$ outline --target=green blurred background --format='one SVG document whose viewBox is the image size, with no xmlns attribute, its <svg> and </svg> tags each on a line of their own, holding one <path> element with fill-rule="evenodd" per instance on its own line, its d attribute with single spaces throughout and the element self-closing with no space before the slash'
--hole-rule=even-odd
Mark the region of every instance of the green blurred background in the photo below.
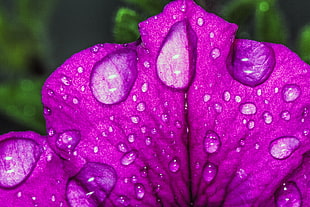
<svg viewBox="0 0 310 207">
<path fill-rule="evenodd" d="M 138 38 L 137 23 L 161 11 L 163 7 L 170 0 L 92 0 L 88 1 L 78 0 L 68 0 L 64 1 L 56 0 L 0 0 L 0 133 L 5 133 L 10 131 L 35 130 L 45 135 L 45 124 L 42 114 L 41 95 L 40 91 L 45 79 L 72 54 L 98 43 L 111 42 L 121 43 L 134 41 Z M 300 55 L 306 62 L 310 63 L 310 0 L 196 0 L 205 10 L 215 13 L 229 21 L 239 24 L 238 37 L 285 44 Z"/>
</svg>

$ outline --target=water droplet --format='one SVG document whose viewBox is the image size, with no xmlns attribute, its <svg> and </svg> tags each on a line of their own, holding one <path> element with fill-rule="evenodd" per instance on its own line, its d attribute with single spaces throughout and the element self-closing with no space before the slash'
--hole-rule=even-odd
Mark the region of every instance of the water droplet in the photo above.
<svg viewBox="0 0 310 207">
<path fill-rule="evenodd" d="M 98 146 L 95 146 L 93 149 L 94 153 L 98 153 L 99 149 Z"/>
<path fill-rule="evenodd" d="M 144 185 L 140 183 L 136 183 L 134 186 L 135 191 L 136 195 L 136 197 L 138 200 L 142 200 L 145 194 L 145 190 Z"/>
<path fill-rule="evenodd" d="M 222 108 L 223 108 L 221 104 L 219 103 L 215 103 L 214 106 L 214 108 L 217 113 L 221 113 L 222 112 Z"/>
<path fill-rule="evenodd" d="M 150 63 L 147 61 L 144 62 L 144 67 L 146 68 L 150 68 Z"/>
<path fill-rule="evenodd" d="M 17 196 L 19 199 L 22 195 L 22 192 L 19 191 L 17 194 Z"/>
<path fill-rule="evenodd" d="M 132 116 L 131 119 L 132 123 L 138 124 L 140 120 L 141 119 L 137 116 Z"/>
<path fill-rule="evenodd" d="M 213 59 L 218 59 L 216 58 L 220 57 L 221 54 L 219 48 L 213 48 L 210 54 Z"/>
<path fill-rule="evenodd" d="M 274 90 L 275 93 L 278 93 L 279 92 L 279 88 L 277 86 Z"/>
<path fill-rule="evenodd" d="M 53 154 L 49 153 L 48 153 L 46 157 L 46 161 L 49 162 L 52 160 L 53 156 Z"/>
<path fill-rule="evenodd" d="M 130 199 L 127 197 L 123 195 L 121 196 L 119 196 L 116 201 L 117 202 L 121 204 L 121 205 L 126 207 L 130 205 Z"/>
<path fill-rule="evenodd" d="M 141 126 L 140 130 L 141 128 L 141 133 L 145 134 L 147 130 L 147 127 L 145 125 Z"/>
<path fill-rule="evenodd" d="M 302 205 L 302 196 L 300 190 L 296 184 L 295 182 L 291 181 L 286 183 L 285 183 L 277 189 L 276 193 L 275 194 L 275 200 L 277 207 L 301 207 Z"/>
<path fill-rule="evenodd" d="M 200 17 L 197 19 L 197 23 L 199 26 L 203 26 L 204 23 L 204 19 Z"/>
<path fill-rule="evenodd" d="M 136 107 L 137 111 L 143 112 L 145 110 L 146 104 L 145 102 L 142 102 L 138 103 Z"/>
<path fill-rule="evenodd" d="M 299 86 L 295 84 L 288 84 L 284 85 L 284 86 L 282 90 L 282 97 L 285 102 L 292 102 L 296 100 L 301 94 L 301 90 Z"/>
<path fill-rule="evenodd" d="M 254 87 L 263 83 L 269 78 L 274 69 L 275 65 L 275 57 L 273 49 L 264 43 L 251 40 L 243 39 L 238 39 L 240 40 L 235 40 L 232 55 L 230 56 L 231 60 L 227 67 L 229 72 L 234 79 L 243 84 L 252 87 Z"/>
<path fill-rule="evenodd" d="M 83 92 L 85 91 L 85 86 L 83 86 L 85 85 L 81 86 L 80 90 Z"/>
<path fill-rule="evenodd" d="M 307 128 L 303 130 L 303 134 L 304 136 L 308 136 L 310 133 L 310 129 L 308 128 Z"/>
<path fill-rule="evenodd" d="M 231 95 L 229 91 L 225 91 L 223 94 L 223 100 L 227 102 L 229 102 L 231 98 Z"/>
<path fill-rule="evenodd" d="M 257 90 L 257 95 L 260 96 L 262 95 L 262 90 L 260 89 Z"/>
<path fill-rule="evenodd" d="M 51 115 L 51 109 L 47 107 L 44 107 L 44 111 L 43 109 L 44 113 L 44 115 Z"/>
<path fill-rule="evenodd" d="M 254 103 L 248 102 L 246 103 L 240 104 L 239 110 L 242 114 L 247 115 L 252 115 L 256 114 L 256 105 Z"/>
<path fill-rule="evenodd" d="M 56 200 L 56 199 L 55 195 L 52 195 L 51 200 L 53 202 L 57 201 Z"/>
<path fill-rule="evenodd" d="M 182 127 L 182 123 L 181 122 L 177 120 L 176 122 L 175 120 L 175 126 L 177 129 L 181 129 Z"/>
<path fill-rule="evenodd" d="M 235 96 L 235 101 L 238 103 L 242 102 L 240 101 L 242 100 L 240 96 Z"/>
<path fill-rule="evenodd" d="M 138 96 L 134 95 L 133 94 L 132 99 L 135 103 L 137 101 L 137 97 Z"/>
<path fill-rule="evenodd" d="M 202 174 L 203 178 L 206 181 L 204 182 L 211 183 L 213 181 L 216 176 L 218 171 L 218 167 L 214 164 L 210 162 L 209 162 L 204 165 Z"/>
<path fill-rule="evenodd" d="M 215 36 L 216 35 L 212 32 L 210 32 L 209 36 L 210 38 L 214 38 Z"/>
<path fill-rule="evenodd" d="M 104 104 L 116 104 L 121 102 L 125 100 L 128 96 L 136 80 L 137 76 L 137 56 L 136 51 L 130 49 L 124 48 L 126 49 L 120 49 L 112 53 L 107 55 L 100 61 L 95 64 L 92 70 L 90 82 L 91 90 L 96 100 Z"/>
<path fill-rule="evenodd" d="M 262 117 L 265 123 L 267 124 L 271 124 L 273 120 L 273 117 L 271 113 L 267 111 L 263 112 L 263 113 Z"/>
<path fill-rule="evenodd" d="M 145 165 L 140 171 L 140 172 L 141 177 L 145 177 L 144 178 L 148 176 L 148 169 Z"/>
<path fill-rule="evenodd" d="M 71 79 L 65 76 L 64 75 L 61 79 L 62 83 L 67 86 L 69 86 L 71 83 Z"/>
<path fill-rule="evenodd" d="M 260 146 L 257 142 L 255 145 L 255 149 L 257 150 L 261 147 Z"/>
<path fill-rule="evenodd" d="M 48 93 L 49 96 L 53 96 L 54 95 L 54 91 L 50 89 L 49 89 L 47 93 Z"/>
<path fill-rule="evenodd" d="M 173 88 L 183 89 L 187 88 L 190 82 L 194 75 L 196 58 L 195 52 L 197 49 L 197 38 L 196 34 L 191 27 L 187 20 L 181 20 L 183 21 L 176 22 L 170 29 L 162 44 L 161 49 L 157 58 L 156 64 L 157 74 L 160 80 L 167 86 Z"/>
<path fill-rule="evenodd" d="M 169 162 L 168 167 L 169 165 L 169 170 L 174 173 L 178 172 L 180 168 L 180 160 L 179 162 L 178 158 L 174 158 Z"/>
<path fill-rule="evenodd" d="M 71 130 L 69 131 L 64 131 L 63 133 L 59 134 L 58 139 L 56 139 L 56 147 L 61 150 L 68 151 L 73 151 L 80 141 L 81 139 L 81 135 L 79 131 L 75 130 Z"/>
<path fill-rule="evenodd" d="M 280 137 L 271 141 L 269 147 L 269 151 L 272 157 L 273 157 L 280 160 L 287 159 L 293 152 L 299 148 L 300 144 L 300 142 L 296 137 L 292 136 L 282 136 L 284 137 Z"/>
<path fill-rule="evenodd" d="M 93 206 L 98 206 L 102 204 L 108 196 L 114 187 L 116 183 L 117 179 L 117 175 L 115 170 L 112 166 L 100 163 L 86 163 L 80 171 L 73 177 L 68 181 L 66 191 L 66 196 L 69 203 L 71 207 L 90 206 L 95 207 Z"/>
<path fill-rule="evenodd" d="M 128 137 L 128 142 L 133 143 L 135 140 L 135 134 L 129 134 Z"/>
<path fill-rule="evenodd" d="M 76 98 L 73 98 L 72 100 L 73 104 L 78 104 L 79 102 L 80 101 Z"/>
<path fill-rule="evenodd" d="M 244 139 L 240 139 L 239 142 L 240 147 L 241 146 L 245 146 L 245 140 Z"/>
<path fill-rule="evenodd" d="M 255 121 L 254 120 L 250 120 L 247 124 L 247 128 L 250 130 L 254 129 L 255 125 Z"/>
<path fill-rule="evenodd" d="M 206 153 L 214 153 L 218 151 L 221 145 L 221 143 L 219 135 L 215 132 L 211 130 L 208 130 L 205 135 L 204 140 L 204 149 Z"/>
<path fill-rule="evenodd" d="M 54 136 L 56 132 L 53 128 L 50 128 L 48 131 L 48 135 L 50 136 Z"/>
<path fill-rule="evenodd" d="M 285 110 L 281 112 L 280 116 L 283 120 L 288 121 L 290 120 L 291 116 L 289 111 Z"/>
<path fill-rule="evenodd" d="M 131 164 L 135 161 L 138 156 L 138 151 L 134 149 L 124 154 L 121 159 L 121 164 L 127 166 Z"/>
<path fill-rule="evenodd" d="M 169 115 L 167 114 L 162 114 L 161 117 L 162 121 L 166 123 L 167 122 L 169 121 Z"/>
<path fill-rule="evenodd" d="M 143 83 L 142 88 L 141 86 L 141 91 L 145 93 L 146 91 L 147 93 L 148 87 L 148 83 Z"/>
<path fill-rule="evenodd" d="M 145 142 L 146 145 L 148 146 L 152 144 L 152 138 L 150 137 L 146 137 Z"/>
<path fill-rule="evenodd" d="M 81 66 L 77 68 L 78 73 L 83 73 L 84 70 L 83 67 L 81 67 Z"/>
<path fill-rule="evenodd" d="M 122 142 L 119 142 L 117 146 L 118 150 L 121 152 L 122 152 L 126 153 L 128 150 L 128 148 L 126 144 Z"/>
<path fill-rule="evenodd" d="M 100 49 L 98 45 L 94 45 L 94 46 L 90 48 L 90 51 L 93 53 L 97 53 L 99 50 Z"/>
<path fill-rule="evenodd" d="M 205 102 L 208 102 L 211 98 L 212 97 L 208 94 L 205 94 L 203 98 L 204 103 Z"/>
<path fill-rule="evenodd" d="M 0 188 L 13 188 L 20 184 L 27 179 L 34 169 L 41 155 L 43 150 L 38 143 L 30 139 L 18 138 L 9 138 L 4 140 L 0 141 Z"/>
<path fill-rule="evenodd" d="M 303 118 L 307 118 L 308 117 L 310 113 L 309 114 L 309 109 L 306 107 L 304 107 L 302 112 L 302 116 Z"/>
<path fill-rule="evenodd" d="M 137 183 L 138 179 L 137 180 L 137 176 L 133 175 L 131 178 L 131 182 L 133 183 Z"/>
</svg>

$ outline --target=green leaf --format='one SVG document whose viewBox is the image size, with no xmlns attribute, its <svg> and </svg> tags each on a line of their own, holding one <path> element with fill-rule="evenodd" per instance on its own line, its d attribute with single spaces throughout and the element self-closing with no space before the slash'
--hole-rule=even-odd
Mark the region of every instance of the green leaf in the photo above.
<svg viewBox="0 0 310 207">
<path fill-rule="evenodd" d="M 142 11 L 146 13 L 148 16 L 152 16 L 157 14 L 161 12 L 164 6 L 172 0 L 123 0 L 123 1 L 136 6 L 137 7 Z"/>
<path fill-rule="evenodd" d="M 117 12 L 115 19 L 114 32 L 114 38 L 116 42 L 121 43 L 132 42 L 138 39 L 139 36 L 138 25 L 139 22 L 142 21 L 142 17 L 141 17 L 133 10 L 126 8 L 120 8 Z"/>
<path fill-rule="evenodd" d="M 44 80 L 40 79 L 36 79 L 32 80 L 28 79 L 23 79 L 23 80 L 7 82 L 0 85 L 0 111 L 9 117 L 21 124 L 33 130 L 35 130 L 41 133 L 45 133 L 45 123 L 42 112 L 43 108 L 41 102 L 41 93 L 40 93 Z"/>
<path fill-rule="evenodd" d="M 298 39 L 298 53 L 303 60 L 310 64 L 310 25 L 308 25 L 304 27 L 303 28 Z"/>
</svg>

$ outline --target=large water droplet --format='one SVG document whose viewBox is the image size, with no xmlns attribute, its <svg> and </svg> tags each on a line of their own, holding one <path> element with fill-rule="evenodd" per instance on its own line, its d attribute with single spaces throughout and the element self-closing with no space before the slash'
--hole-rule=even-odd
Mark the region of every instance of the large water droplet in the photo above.
<svg viewBox="0 0 310 207">
<path fill-rule="evenodd" d="M 134 149 L 124 154 L 121 159 L 121 164 L 127 166 L 131 164 L 135 161 L 138 156 L 138 151 Z"/>
<path fill-rule="evenodd" d="M 92 71 L 91 76 L 90 82 L 91 90 L 95 98 L 100 102 L 104 104 L 115 104 L 123 101 L 127 98 L 134 83 L 137 77 L 137 55 L 135 51 L 131 49 L 120 49 L 106 56 L 100 61 L 95 64 Z"/>
<path fill-rule="evenodd" d="M 203 170 L 202 174 L 203 178 L 206 181 L 204 182 L 210 183 L 212 182 L 217 174 L 218 170 L 218 167 L 214 164 L 210 162 L 209 162 L 205 164 Z"/>
<path fill-rule="evenodd" d="M 275 158 L 281 160 L 285 159 L 291 156 L 292 153 L 299 148 L 300 144 L 300 140 L 293 136 L 282 136 L 284 137 L 280 137 L 270 142 L 269 149 L 270 154 Z"/>
<path fill-rule="evenodd" d="M 81 135 L 79 131 L 73 130 L 69 130 L 71 131 L 66 131 L 60 134 L 59 135 L 57 140 L 56 141 L 56 147 L 61 150 L 68 151 L 73 151 L 80 141 L 81 139 Z"/>
<path fill-rule="evenodd" d="M 263 112 L 263 113 L 262 117 L 265 123 L 267 124 L 271 124 L 273 120 L 273 117 L 271 113 L 267 111 Z"/>
<path fill-rule="evenodd" d="M 221 145 L 221 143 L 219 135 L 215 132 L 211 130 L 208 130 L 204 138 L 204 149 L 206 153 L 214 153 L 218 151 Z"/>
<path fill-rule="evenodd" d="M 145 194 L 145 190 L 144 185 L 140 183 L 136 183 L 134 186 L 136 197 L 138 200 L 142 200 Z"/>
<path fill-rule="evenodd" d="M 274 69 L 275 65 L 275 57 L 273 49 L 265 44 L 261 42 L 257 42 L 252 40 L 240 39 L 239 40 L 235 40 L 232 54 L 230 59 L 227 64 L 228 64 L 227 69 L 228 67 L 229 72 L 234 79 L 245 85 L 249 86 L 254 87 L 263 83 L 269 78 Z"/>
<path fill-rule="evenodd" d="M 282 89 L 282 97 L 285 102 L 292 102 L 296 100 L 301 94 L 301 90 L 299 86 L 295 84 L 286 84 Z"/>
<path fill-rule="evenodd" d="M 180 168 L 180 162 L 178 158 L 174 158 L 169 162 L 168 166 L 170 171 L 174 173 L 178 172 Z"/>
<path fill-rule="evenodd" d="M 102 204 L 114 187 L 116 183 L 117 179 L 117 175 L 115 170 L 112 166 L 100 163 L 86 163 L 83 167 L 78 173 L 77 175 L 69 179 L 67 186 L 66 193 L 67 199 L 71 207 L 79 207 L 83 206 L 92 207 L 96 207 Z"/>
<path fill-rule="evenodd" d="M 197 37 L 187 20 L 183 20 L 176 23 L 172 26 L 164 40 L 159 53 L 156 64 L 157 70 L 157 74 L 160 79 L 163 83 L 169 87 L 180 89 L 184 89 L 188 87 L 193 77 L 195 69 L 196 59 Z"/>
<path fill-rule="evenodd" d="M 253 103 L 250 102 L 246 103 L 240 104 L 239 110 L 242 114 L 247 115 L 251 115 L 256 114 L 256 105 Z"/>
<path fill-rule="evenodd" d="M 10 138 L 4 140 L 0 142 L 0 188 L 11 188 L 15 187 L 20 184 L 27 179 L 34 169 L 41 155 L 43 150 L 38 144 L 38 143 L 30 139 L 18 138 Z"/>
<path fill-rule="evenodd" d="M 291 181 L 286 183 L 285 183 L 279 188 L 275 194 L 275 200 L 277 207 L 301 207 L 302 203 L 302 196 L 300 190 L 296 184 L 296 183 Z"/>
</svg>

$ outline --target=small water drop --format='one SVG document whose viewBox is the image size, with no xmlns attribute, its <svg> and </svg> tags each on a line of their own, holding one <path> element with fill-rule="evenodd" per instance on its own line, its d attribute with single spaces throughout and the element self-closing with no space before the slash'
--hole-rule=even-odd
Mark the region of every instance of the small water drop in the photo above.
<svg viewBox="0 0 310 207">
<path fill-rule="evenodd" d="M 221 113 L 223 109 L 222 104 L 218 103 L 215 103 L 214 106 L 214 108 L 217 113 Z"/>
<path fill-rule="evenodd" d="M 250 130 L 254 129 L 255 125 L 255 121 L 253 120 L 249 120 L 251 121 L 247 122 L 247 128 Z"/>
<path fill-rule="evenodd" d="M 81 67 L 81 66 L 77 68 L 78 73 L 83 73 L 84 70 L 83 67 Z"/>
<path fill-rule="evenodd" d="M 244 139 L 240 139 L 239 142 L 240 147 L 241 146 L 245 146 L 245 140 Z"/>
<path fill-rule="evenodd" d="M 81 86 L 80 90 L 83 92 L 85 91 L 85 86 L 83 86 L 85 85 Z"/>
<path fill-rule="evenodd" d="M 242 100 L 240 96 L 235 96 L 235 101 L 238 103 L 242 102 L 240 101 Z"/>
<path fill-rule="evenodd" d="M 282 92 L 282 97 L 285 102 L 292 102 L 296 100 L 301 94 L 301 89 L 298 85 L 294 84 L 287 84 L 283 87 Z"/>
<path fill-rule="evenodd" d="M 260 145 L 257 143 L 255 143 L 255 148 L 256 150 L 260 149 Z"/>
<path fill-rule="evenodd" d="M 131 119 L 132 123 L 137 124 L 139 123 L 140 119 L 138 116 L 132 116 Z"/>
<path fill-rule="evenodd" d="M 142 200 L 145 194 L 145 190 L 144 185 L 140 183 L 136 183 L 134 186 L 135 191 L 136 195 L 136 197 L 138 200 Z"/>
<path fill-rule="evenodd" d="M 140 130 L 141 128 L 141 133 L 144 134 L 146 133 L 147 129 L 148 128 L 144 125 L 142 126 L 141 126 Z"/>
<path fill-rule="evenodd" d="M 167 114 L 162 114 L 161 117 L 162 121 L 166 123 L 167 122 L 169 121 L 169 115 Z"/>
<path fill-rule="evenodd" d="M 141 102 L 139 103 L 138 103 L 136 107 L 137 111 L 143 112 L 144 111 L 146 107 L 146 103 L 145 102 Z"/>
<path fill-rule="evenodd" d="M 144 178 L 148 176 L 148 169 L 145 165 L 140 171 L 140 172 L 141 177 L 145 177 Z"/>
<path fill-rule="evenodd" d="M 303 130 L 303 134 L 304 136 L 308 136 L 310 133 L 310 129 L 308 128 L 307 128 Z"/>
<path fill-rule="evenodd" d="M 144 62 L 144 67 L 146 68 L 150 68 L 150 63 L 147 61 Z"/>
<path fill-rule="evenodd" d="M 53 96 L 54 95 L 54 91 L 50 89 L 48 89 L 48 92 L 47 92 L 49 96 Z"/>
<path fill-rule="evenodd" d="M 203 26 L 204 22 L 204 19 L 200 17 L 197 19 L 197 22 L 198 26 Z"/>
<path fill-rule="evenodd" d="M 48 135 L 50 136 L 54 136 L 56 132 L 53 128 L 50 128 L 48 131 Z"/>
<path fill-rule="evenodd" d="M 206 153 L 214 153 L 218 151 L 221 145 L 221 143 L 219 135 L 215 132 L 211 130 L 208 130 L 205 135 L 204 140 L 204 149 Z"/>
<path fill-rule="evenodd" d="M 210 54 L 213 59 L 218 59 L 216 58 L 220 57 L 221 53 L 220 54 L 220 49 L 218 48 L 213 48 Z"/>
<path fill-rule="evenodd" d="M 137 176 L 133 175 L 131 178 L 131 182 L 133 183 L 137 183 L 138 181 Z"/>
<path fill-rule="evenodd" d="M 69 86 L 71 83 L 71 79 L 65 76 L 64 75 L 61 79 L 62 83 L 67 86 Z"/>
<path fill-rule="evenodd" d="M 300 190 L 296 184 L 295 182 L 291 181 L 286 183 L 285 183 L 277 189 L 276 193 L 275 194 L 275 200 L 277 207 L 301 207 L 302 205 L 302 196 Z"/>
<path fill-rule="evenodd" d="M 229 91 L 225 91 L 223 94 L 223 100 L 227 102 L 229 102 L 231 98 L 231 95 Z"/>
<path fill-rule="evenodd" d="M 145 142 L 146 145 L 148 146 L 152 144 L 152 138 L 150 137 L 146 137 Z"/>
<path fill-rule="evenodd" d="M 137 95 L 133 95 L 132 98 L 132 99 L 135 103 L 137 100 Z"/>
<path fill-rule="evenodd" d="M 56 147 L 61 150 L 68 151 L 73 151 L 80 141 L 81 139 L 81 135 L 79 131 L 75 130 L 68 130 L 70 131 L 65 131 L 60 134 L 59 135 L 57 140 L 56 141 Z"/>
<path fill-rule="evenodd" d="M 292 153 L 299 148 L 300 144 L 300 140 L 293 136 L 282 136 L 284 137 L 280 137 L 271 141 L 269 145 L 269 151 L 272 157 L 273 157 L 280 160 L 286 159 L 291 156 Z"/>
<path fill-rule="evenodd" d="M 278 93 L 279 92 L 279 88 L 277 86 L 274 90 L 275 93 Z"/>
<path fill-rule="evenodd" d="M 94 45 L 94 46 L 90 48 L 90 51 L 93 53 L 97 53 L 99 51 L 100 47 L 98 45 Z"/>
<path fill-rule="evenodd" d="M 180 160 L 179 162 L 178 158 L 174 158 L 169 162 L 168 166 L 170 171 L 174 173 L 178 172 L 180 169 Z"/>
<path fill-rule="evenodd" d="M 260 89 L 257 90 L 257 95 L 260 96 L 262 95 L 262 90 Z"/>
<path fill-rule="evenodd" d="M 209 162 L 205 164 L 203 168 L 203 172 L 202 174 L 203 178 L 208 184 L 212 182 L 216 176 L 218 171 L 218 167 L 214 164 L 210 162 Z"/>
<path fill-rule="evenodd" d="M 51 115 L 52 112 L 50 108 L 46 107 L 45 106 L 43 111 L 44 115 Z"/>
<path fill-rule="evenodd" d="M 210 38 L 214 38 L 215 36 L 216 35 L 212 32 L 210 32 L 209 36 Z"/>
<path fill-rule="evenodd" d="M 72 100 L 73 104 L 78 104 L 79 102 L 80 101 L 76 98 L 73 98 Z"/>
<path fill-rule="evenodd" d="M 121 204 L 121 205 L 126 207 L 130 205 L 130 199 L 127 197 L 123 195 L 121 196 L 119 196 L 116 200 L 117 203 Z"/>
<path fill-rule="evenodd" d="M 182 124 L 181 121 L 177 121 L 179 120 L 175 121 L 175 126 L 177 129 L 181 129 L 182 128 Z"/>
<path fill-rule="evenodd" d="M 146 92 L 148 91 L 148 83 L 143 83 L 143 85 L 141 87 L 141 91 L 145 93 Z"/>
<path fill-rule="evenodd" d="M 53 202 L 57 201 L 56 200 L 56 199 L 55 195 L 52 195 L 51 200 Z"/>
<path fill-rule="evenodd" d="M 94 153 L 98 153 L 99 149 L 98 146 L 95 146 L 93 149 Z"/>
<path fill-rule="evenodd" d="M 212 97 L 208 94 L 205 94 L 203 97 L 203 101 L 206 102 L 208 102 L 211 98 Z"/>
<path fill-rule="evenodd" d="M 133 143 L 135 140 L 135 136 L 137 135 L 133 134 L 129 134 L 128 137 L 128 141 L 129 143 Z"/>
<path fill-rule="evenodd" d="M 289 111 L 285 110 L 281 112 L 280 116 L 283 120 L 288 121 L 290 120 L 291 116 Z"/>
<path fill-rule="evenodd" d="M 128 150 L 128 148 L 126 144 L 122 142 L 119 142 L 117 146 L 117 149 L 121 152 L 122 152 L 126 153 Z"/>
<path fill-rule="evenodd" d="M 273 120 L 273 117 L 271 113 L 267 111 L 263 112 L 263 113 L 262 117 L 265 123 L 267 124 L 271 124 Z"/>
<path fill-rule="evenodd" d="M 239 109 L 240 112 L 245 115 L 252 115 L 256 114 L 256 105 L 254 103 L 248 102 L 246 103 L 240 104 Z"/>
<path fill-rule="evenodd" d="M 126 166 L 130 165 L 135 161 L 138 156 L 138 151 L 134 149 L 124 154 L 121 159 L 121 164 Z"/>
<path fill-rule="evenodd" d="M 19 191 L 17 194 L 17 196 L 19 199 L 22 195 L 22 192 Z"/>
</svg>

